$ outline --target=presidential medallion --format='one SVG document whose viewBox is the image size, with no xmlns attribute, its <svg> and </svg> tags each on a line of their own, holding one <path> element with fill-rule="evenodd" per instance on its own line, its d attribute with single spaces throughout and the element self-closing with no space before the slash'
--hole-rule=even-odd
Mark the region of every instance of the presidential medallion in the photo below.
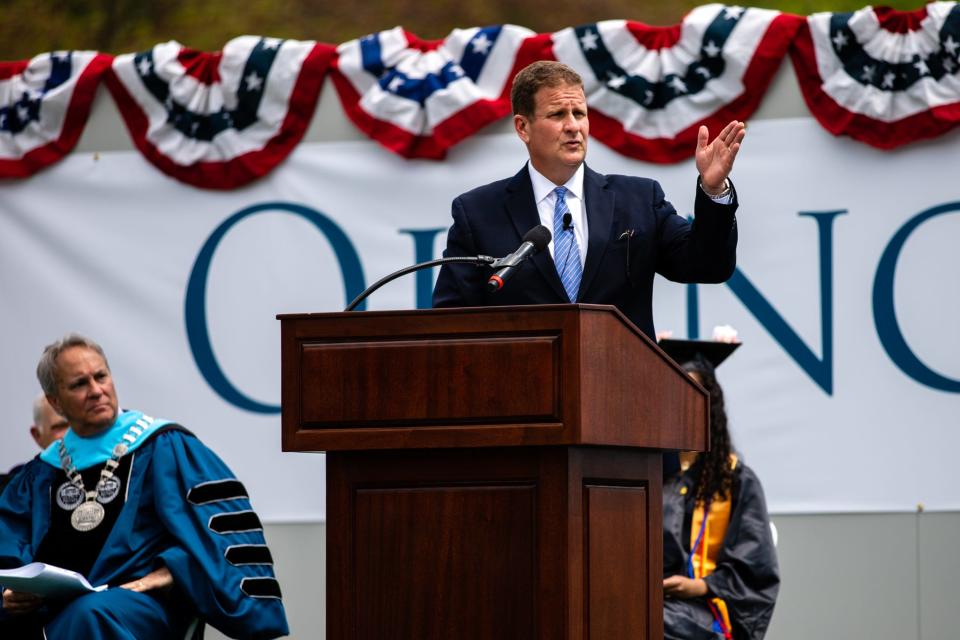
<svg viewBox="0 0 960 640">
<path fill-rule="evenodd" d="M 116 498 L 119 493 L 121 483 L 119 479 L 114 476 L 110 477 L 104 478 L 102 482 L 97 485 L 97 501 L 102 504 L 107 504 Z"/>
<path fill-rule="evenodd" d="M 105 511 L 102 505 L 95 501 L 89 501 L 83 503 L 75 509 L 71 515 L 71 524 L 74 529 L 83 532 L 89 531 L 97 527 L 104 519 L 105 515 Z"/>
<path fill-rule="evenodd" d="M 56 496 L 56 501 L 59 507 L 64 510 L 71 511 L 76 508 L 79 504 L 83 502 L 85 496 L 83 490 L 69 481 L 62 484 L 57 491 Z"/>
</svg>

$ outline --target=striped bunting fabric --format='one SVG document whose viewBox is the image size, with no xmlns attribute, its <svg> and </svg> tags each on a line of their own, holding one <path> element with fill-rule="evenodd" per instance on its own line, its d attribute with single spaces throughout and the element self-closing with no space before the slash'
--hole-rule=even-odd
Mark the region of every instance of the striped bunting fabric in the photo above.
<svg viewBox="0 0 960 640">
<path fill-rule="evenodd" d="M 534 32 L 518 26 L 502 25 L 481 28 L 457 29 L 441 41 L 429 42 L 421 40 L 399 27 L 345 43 L 339 47 L 333 78 L 345 112 L 358 128 L 387 148 L 407 158 L 443 158 L 450 147 L 492 122 L 510 113 L 509 90 L 521 45 Z"/>
<path fill-rule="evenodd" d="M 146 158 L 165 173 L 188 184 L 215 189 L 234 189 L 266 174 L 282 161 L 301 139 L 313 115 L 323 81 L 336 49 L 314 42 L 245 36 L 229 41 L 221 52 L 209 53 L 188 49 L 174 41 L 154 46 L 151 50 L 118 56 L 106 80 L 135 143 Z"/>
<path fill-rule="evenodd" d="M 29 176 L 61 159 L 74 148 L 85 126 L 100 79 L 110 65 L 112 56 L 89 51 L 59 51 L 35 56 L 30 60 L 11 62 L 0 62 L 0 178 L 21 178 Z"/>
<path fill-rule="evenodd" d="M 956 2 L 933 2 L 916 11 L 905 12 L 869 7 L 850 13 L 820 13 L 808 16 L 790 51 L 804 97 L 812 113 L 825 128 L 836 135 L 846 135 L 879 148 L 888 149 L 921 139 L 939 135 L 960 123 L 960 8 Z"/>
<path fill-rule="evenodd" d="M 696 8 L 674 27 L 653 27 L 635 22 L 612 20 L 565 29 L 552 35 L 552 58 L 573 67 L 584 79 L 593 136 L 623 154 L 647 161 L 664 163 L 680 161 L 694 155 L 699 126 L 704 123 L 715 135 L 732 119 L 746 120 L 756 109 L 801 22 L 798 17 L 774 11 L 713 4 Z M 551 57 L 548 51 L 538 57 Z"/>
<path fill-rule="evenodd" d="M 198 52 L 173 41 L 117 57 L 86 51 L 47 52 L 28 60 L 0 63 L 0 178 L 25 178 L 61 159 L 74 148 L 85 126 L 100 79 L 104 78 L 139 151 L 162 172 L 188 184 L 209 189 L 235 189 L 268 174 L 299 144 L 312 118 L 328 70 L 348 118 L 370 138 L 406 158 L 443 159 L 450 148 L 487 125 L 510 114 L 509 92 L 514 73 L 536 59 L 556 59 L 576 69 L 584 79 L 593 137 L 622 154 L 650 162 L 678 162 L 694 155 L 698 127 L 705 123 L 715 134 L 730 120 L 746 120 L 755 112 L 788 50 L 804 97 L 813 115 L 828 131 L 887 149 L 945 133 L 960 121 L 960 9 L 957 2 L 933 2 L 913 12 L 869 7 L 850 13 L 821 13 L 803 17 L 762 9 L 714 4 L 694 8 L 677 26 L 656 27 L 625 20 L 601 21 L 541 35 L 513 24 L 457 29 L 440 41 L 424 41 L 398 27 L 339 45 L 253 36 L 236 37 L 219 52 Z"/>
</svg>

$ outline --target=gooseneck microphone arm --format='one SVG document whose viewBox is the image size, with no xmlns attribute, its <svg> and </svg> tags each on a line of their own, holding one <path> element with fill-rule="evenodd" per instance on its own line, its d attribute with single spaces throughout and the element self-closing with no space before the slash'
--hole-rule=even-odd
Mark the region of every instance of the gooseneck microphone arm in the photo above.
<svg viewBox="0 0 960 640">
<path fill-rule="evenodd" d="M 368 287 L 355 298 L 343 311 L 351 311 L 372 293 L 384 285 L 395 279 L 407 274 L 427 268 L 443 264 L 460 263 L 472 264 L 477 266 L 496 265 L 498 260 L 489 256 L 479 255 L 477 256 L 453 257 L 441 258 L 409 266 L 387 275 Z"/>
</svg>

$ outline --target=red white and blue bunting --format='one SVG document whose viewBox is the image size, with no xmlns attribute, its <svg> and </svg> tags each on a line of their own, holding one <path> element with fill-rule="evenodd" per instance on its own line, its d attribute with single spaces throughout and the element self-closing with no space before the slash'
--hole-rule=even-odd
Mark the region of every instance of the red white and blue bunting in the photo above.
<svg viewBox="0 0 960 640">
<path fill-rule="evenodd" d="M 565 29 L 552 36 L 554 58 L 572 67 L 584 78 L 593 135 L 621 153 L 653 162 L 675 162 L 693 155 L 699 126 L 705 123 L 712 132 L 719 132 L 731 119 L 745 120 L 755 111 L 800 24 L 798 18 L 774 11 L 713 4 L 696 8 L 676 27 L 658 28 L 619 19 Z"/>
<path fill-rule="evenodd" d="M 405 157 L 442 159 L 450 147 L 510 112 L 508 93 L 520 46 L 534 32 L 512 25 L 457 30 L 441 41 L 425 42 L 397 27 L 340 45 L 333 78 L 346 113 L 358 128 L 386 147 Z"/>
<path fill-rule="evenodd" d="M 203 53 L 169 42 L 143 52 L 117 56 L 75 51 L 40 55 L 29 61 L 0 63 L 0 178 L 23 178 L 59 160 L 74 147 L 84 127 L 99 80 L 104 77 L 139 151 L 165 174 L 203 188 L 234 189 L 267 174 L 294 149 L 311 120 L 328 71 L 347 115 L 366 135 L 403 157 L 441 159 L 452 146 L 510 113 L 509 92 L 514 73 L 536 59 L 557 59 L 575 68 L 584 79 L 594 137 L 623 154 L 651 162 L 674 162 L 691 157 L 700 124 L 716 132 L 731 119 L 746 120 L 754 113 L 788 50 L 810 111 L 827 130 L 886 149 L 944 133 L 960 122 L 960 9 L 957 2 L 934 2 L 912 13 L 868 7 L 853 13 L 821 13 L 805 18 L 769 10 L 712 4 L 694 9 L 680 24 L 660 28 L 623 20 L 603 21 L 541 35 L 514 24 L 455 30 L 442 41 L 424 41 L 398 27 L 339 45 L 246 36 L 231 40 L 220 52 Z"/>
<path fill-rule="evenodd" d="M 335 51 L 330 46 L 309 42 L 245 36 L 231 40 L 220 53 L 208 53 L 187 49 L 175 41 L 157 45 L 148 51 L 117 56 L 107 82 L 137 147 L 157 168 L 181 181 L 206 188 L 225 189 L 237 188 L 269 172 L 289 154 L 305 133 L 315 108 L 325 74 Z"/>
<path fill-rule="evenodd" d="M 94 96 L 102 75 L 110 66 L 111 56 L 88 51 L 61 51 L 38 55 L 28 61 L 0 62 L 0 177 L 27 177 L 58 161 L 74 148 L 86 123 Z"/>
<path fill-rule="evenodd" d="M 791 53 L 798 79 L 809 108 L 824 127 L 836 135 L 844 134 L 877 147 L 889 149 L 920 139 L 938 136 L 960 123 L 960 6 L 955 2 L 934 2 L 914 12 L 900 12 L 885 8 L 868 7 L 852 13 L 821 13 L 810 16 L 795 41 Z"/>
</svg>

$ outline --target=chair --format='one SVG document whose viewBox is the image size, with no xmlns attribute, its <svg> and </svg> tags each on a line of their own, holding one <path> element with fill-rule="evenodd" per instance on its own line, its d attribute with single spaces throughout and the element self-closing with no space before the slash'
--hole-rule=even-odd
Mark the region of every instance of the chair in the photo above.
<svg viewBox="0 0 960 640">
<path fill-rule="evenodd" d="M 201 618 L 195 617 L 187 628 L 184 636 L 184 640 L 203 640 L 204 634 L 205 624 Z"/>
</svg>

